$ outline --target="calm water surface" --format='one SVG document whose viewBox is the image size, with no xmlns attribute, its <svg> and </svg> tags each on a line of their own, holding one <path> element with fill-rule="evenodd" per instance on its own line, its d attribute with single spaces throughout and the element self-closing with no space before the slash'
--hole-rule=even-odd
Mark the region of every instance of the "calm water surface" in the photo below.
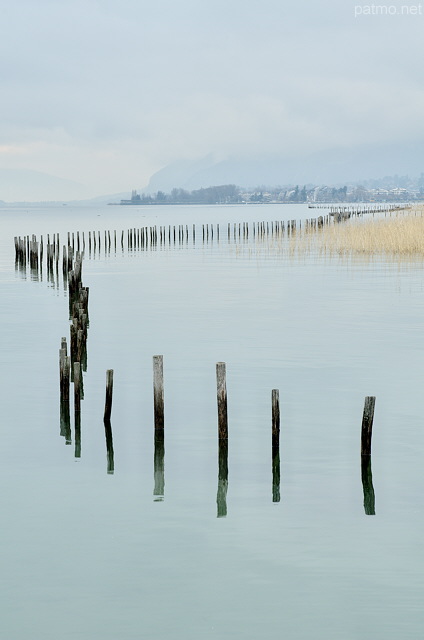
<svg viewBox="0 0 424 640">
<path fill-rule="evenodd" d="M 424 526 L 423 467 L 424 272 L 422 263 L 398 263 L 387 260 L 355 261 L 309 255 L 292 258 L 284 241 L 227 242 L 227 223 L 300 219 L 319 213 L 302 206 L 253 206 L 223 207 L 132 207 L 0 209 L 1 355 L 1 526 L 0 637 L 10 640 L 181 639 L 297 639 L 380 640 L 424 637 L 422 530 Z M 118 230 L 144 226 L 195 223 L 196 241 L 144 251 L 103 251 L 84 258 L 83 283 L 90 288 L 88 345 L 81 422 L 81 458 L 75 458 L 75 446 L 60 435 L 58 356 L 61 336 L 69 336 L 68 299 L 59 270 L 59 283 L 34 279 L 15 270 L 13 236 L 61 233 L 61 245 L 68 231 Z M 217 518 L 218 463 L 215 362 L 227 363 L 229 438 L 227 516 Z M 152 355 L 164 355 L 165 397 L 165 484 L 163 500 L 154 497 Z M 364 397 L 376 395 L 372 465 L 376 515 L 366 515 L 361 477 L 360 434 Z M 271 389 L 281 390 L 281 502 L 273 502 L 271 447 Z M 108 475 L 103 418 L 106 369 L 115 369 L 112 420 L 115 472 Z M 221 237 L 202 243 L 201 223 L 220 223 Z"/>
</svg>

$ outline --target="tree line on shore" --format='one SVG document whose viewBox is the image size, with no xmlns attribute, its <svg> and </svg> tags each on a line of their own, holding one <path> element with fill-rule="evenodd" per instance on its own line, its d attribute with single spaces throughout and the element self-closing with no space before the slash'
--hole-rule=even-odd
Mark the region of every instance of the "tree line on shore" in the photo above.
<svg viewBox="0 0 424 640">
<path fill-rule="evenodd" d="M 159 191 L 152 195 L 147 195 L 143 193 L 141 196 L 133 191 L 131 200 L 122 200 L 120 204 L 141 204 L 145 205 L 154 204 L 235 204 L 243 201 L 241 195 L 240 189 L 231 183 L 227 185 L 213 186 L 190 191 L 180 188 L 174 188 L 171 192 L 167 194 L 162 191 Z"/>
<path fill-rule="evenodd" d="M 391 190 L 375 189 L 367 189 L 362 186 L 346 187 L 314 186 L 310 185 L 272 188 L 260 187 L 251 190 L 241 189 L 232 183 L 227 185 L 212 186 L 189 191 L 182 188 L 175 188 L 169 193 L 160 190 L 153 194 L 139 194 L 134 190 L 130 200 L 121 200 L 121 205 L 136 205 L 195 204 L 199 205 L 253 203 L 311 203 L 324 202 L 331 203 L 358 202 L 373 202 L 377 201 L 392 202 L 397 202 L 421 199 L 418 194 L 399 187 Z"/>
</svg>

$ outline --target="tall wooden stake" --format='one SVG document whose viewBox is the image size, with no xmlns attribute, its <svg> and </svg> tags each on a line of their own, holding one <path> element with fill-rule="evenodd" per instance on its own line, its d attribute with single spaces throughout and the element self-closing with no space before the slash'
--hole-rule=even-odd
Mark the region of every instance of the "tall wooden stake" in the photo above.
<svg viewBox="0 0 424 640">
<path fill-rule="evenodd" d="M 163 355 L 157 355 L 153 357 L 153 375 L 154 397 L 154 419 L 155 429 L 164 429 L 164 391 L 163 368 Z"/>
<path fill-rule="evenodd" d="M 371 455 L 371 449 L 372 431 L 374 414 L 375 402 L 376 398 L 373 396 L 366 396 L 365 401 L 363 415 L 361 437 L 361 455 Z"/>
<path fill-rule="evenodd" d="M 220 362 L 216 364 L 217 392 L 218 420 L 218 433 L 219 439 L 228 439 L 228 428 L 227 405 L 226 373 L 226 366 L 224 362 Z"/>
</svg>

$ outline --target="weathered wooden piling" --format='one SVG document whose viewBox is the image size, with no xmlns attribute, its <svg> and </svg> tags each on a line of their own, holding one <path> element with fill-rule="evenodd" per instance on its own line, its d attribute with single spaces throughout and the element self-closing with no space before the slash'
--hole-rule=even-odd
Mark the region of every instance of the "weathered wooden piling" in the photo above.
<svg viewBox="0 0 424 640">
<path fill-rule="evenodd" d="M 71 361 L 70 356 L 65 356 L 64 360 L 63 371 L 63 391 L 62 395 L 63 401 L 69 405 L 70 397 L 70 371 Z"/>
<path fill-rule="evenodd" d="M 279 439 L 280 429 L 280 418 L 279 395 L 279 389 L 273 389 L 271 394 L 272 404 L 272 437 L 278 439 Z"/>
<path fill-rule="evenodd" d="M 77 359 L 77 335 L 78 331 L 77 326 L 77 319 L 72 316 L 70 327 L 70 353 L 72 365 Z M 73 371 L 72 374 L 73 376 Z"/>
<path fill-rule="evenodd" d="M 71 423 L 70 416 L 70 406 L 69 402 L 67 403 L 61 403 L 60 424 L 60 435 L 64 437 L 66 445 L 71 445 L 72 441 Z"/>
<path fill-rule="evenodd" d="M 110 422 L 112 406 L 113 386 L 113 370 L 106 370 L 106 392 L 105 403 L 104 418 L 104 422 Z"/>
<path fill-rule="evenodd" d="M 63 245 L 62 252 L 62 270 L 64 281 L 68 280 L 67 279 L 68 268 L 68 264 L 66 247 L 67 246 Z"/>
<path fill-rule="evenodd" d="M 62 338 L 61 345 L 59 352 L 60 381 L 60 398 L 69 400 L 69 360 L 67 357 L 67 351 L 66 338 Z"/>
<path fill-rule="evenodd" d="M 164 429 L 164 390 L 163 367 L 163 355 L 155 355 L 153 358 L 153 377 L 154 399 L 154 423 L 155 429 Z"/>
<path fill-rule="evenodd" d="M 371 449 L 372 431 L 374 414 L 375 402 L 376 399 L 375 396 L 367 396 L 365 399 L 363 414 L 362 426 L 361 435 L 361 456 L 371 456 Z"/>
<path fill-rule="evenodd" d="M 76 415 L 80 413 L 81 405 L 81 366 L 79 362 L 74 362 L 73 368 L 74 380 L 74 411 Z"/>
<path fill-rule="evenodd" d="M 216 365 L 217 393 L 218 421 L 218 436 L 220 440 L 224 439 L 228 439 L 228 428 L 227 405 L 226 371 L 226 366 L 224 362 L 218 362 Z"/>
<path fill-rule="evenodd" d="M 59 352 L 60 380 L 60 434 L 64 436 L 67 444 L 71 444 L 70 412 L 70 400 L 69 396 L 70 388 L 70 359 L 67 355 L 67 351 L 66 338 L 62 338 L 61 343 L 61 348 Z"/>
<path fill-rule="evenodd" d="M 71 245 L 68 244 L 68 258 L 67 270 L 69 275 L 69 271 L 71 271 L 73 267 L 73 257 L 74 253 L 72 248 Z"/>
</svg>

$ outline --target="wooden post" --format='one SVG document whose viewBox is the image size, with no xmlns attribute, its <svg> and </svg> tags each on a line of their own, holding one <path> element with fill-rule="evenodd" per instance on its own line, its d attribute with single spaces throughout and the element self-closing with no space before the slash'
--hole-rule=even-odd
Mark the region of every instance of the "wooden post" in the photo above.
<svg viewBox="0 0 424 640">
<path fill-rule="evenodd" d="M 67 354 L 67 347 L 66 338 L 62 337 L 61 342 L 61 347 L 59 351 L 60 374 L 60 379 L 61 383 L 60 387 L 62 390 L 62 382 L 64 365 L 64 361 Z"/>
<path fill-rule="evenodd" d="M 163 368 L 163 355 L 157 355 L 153 357 L 153 375 L 154 397 L 154 421 L 155 429 L 164 429 L 164 391 Z"/>
<path fill-rule="evenodd" d="M 78 362 L 82 363 L 83 351 L 83 330 L 78 328 L 77 333 L 77 354 L 76 358 Z"/>
<path fill-rule="evenodd" d="M 272 434 L 273 438 L 279 439 L 280 427 L 280 419 L 279 396 L 279 389 L 273 389 L 272 392 Z"/>
<path fill-rule="evenodd" d="M 228 429 L 227 406 L 226 372 L 226 365 L 222 362 L 216 363 L 217 392 L 218 420 L 218 431 L 219 439 L 228 439 Z"/>
<path fill-rule="evenodd" d="M 62 380 L 63 384 L 62 391 L 62 398 L 63 402 L 69 405 L 70 385 L 70 369 L 71 361 L 70 357 L 65 355 L 63 365 L 63 375 Z"/>
<path fill-rule="evenodd" d="M 81 401 L 81 367 L 79 362 L 74 362 L 74 410 L 76 415 L 80 413 Z"/>
<path fill-rule="evenodd" d="M 112 405 L 113 385 L 113 370 L 106 370 L 106 392 L 105 405 L 104 418 L 104 422 L 110 422 Z"/>
<path fill-rule="evenodd" d="M 73 364 L 77 359 L 77 330 L 76 321 L 74 318 L 71 325 L 70 323 L 70 353 L 72 366 L 73 368 Z M 74 372 L 72 367 L 72 374 Z"/>
<path fill-rule="evenodd" d="M 67 351 L 66 338 L 62 338 L 61 344 L 61 348 L 59 352 L 60 356 L 60 434 L 65 437 L 66 444 L 71 444 L 70 412 L 69 394 L 70 388 L 70 359 L 67 355 Z"/>
<path fill-rule="evenodd" d="M 62 266 L 62 270 L 64 278 L 64 280 L 67 278 L 68 264 L 66 247 L 64 244 L 63 249 Z"/>
<path fill-rule="evenodd" d="M 65 394 L 66 396 L 65 385 L 66 375 L 67 359 L 66 361 L 67 355 L 67 347 L 66 338 L 62 337 L 61 342 L 61 347 L 59 351 L 60 376 L 60 396 L 61 402 Z M 68 388 L 69 386 L 69 371 L 68 373 Z M 69 400 L 69 387 L 67 395 Z"/>
<path fill-rule="evenodd" d="M 361 437 L 361 455 L 371 455 L 371 449 L 372 431 L 374 414 L 375 402 L 376 397 L 372 396 L 366 396 L 365 401 L 363 415 Z"/>
</svg>

